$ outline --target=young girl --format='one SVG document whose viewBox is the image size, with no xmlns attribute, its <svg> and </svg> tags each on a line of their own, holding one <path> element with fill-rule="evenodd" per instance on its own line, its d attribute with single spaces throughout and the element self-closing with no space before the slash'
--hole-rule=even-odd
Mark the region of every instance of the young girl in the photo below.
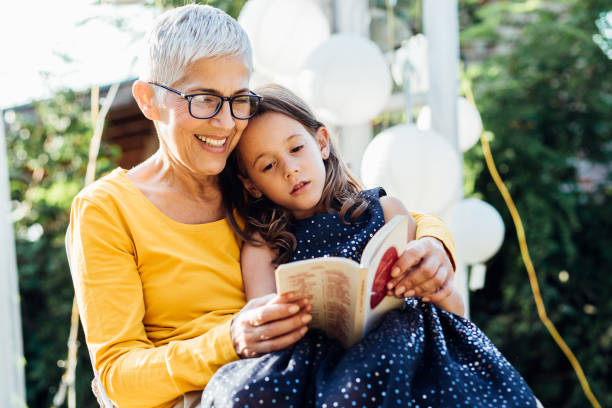
<svg viewBox="0 0 612 408">
<path fill-rule="evenodd" d="M 310 114 L 307 107 L 287 90 L 279 87 L 272 87 L 264 90 L 268 96 L 261 109 L 258 117 L 251 121 L 236 151 L 236 161 L 229 166 L 237 165 L 238 175 L 249 195 L 246 200 L 238 200 L 238 214 L 248 222 L 242 234 L 245 239 L 241 254 L 241 266 L 247 300 L 275 292 L 274 269 L 279 264 L 300 259 L 336 255 L 360 261 L 362 252 L 369 239 L 385 223 L 400 213 L 411 217 L 407 242 L 415 239 L 416 223 L 400 201 L 385 194 L 381 188 L 361 192 L 361 186 L 349 172 L 330 141 L 328 130 Z M 454 313 L 463 314 L 463 302 L 451 283 L 452 273 L 448 275 L 440 287 L 436 287 L 436 304 Z M 418 287 L 423 298 L 434 294 Z M 315 223 L 325 225 L 317 230 Z M 328 240 L 322 236 L 329 233 Z"/>
<path fill-rule="evenodd" d="M 419 270 L 397 266 L 388 294 L 403 297 L 418 293 L 420 297 L 407 300 L 404 310 L 389 312 L 379 325 L 360 342 L 346 350 L 317 330 L 313 330 L 291 348 L 259 357 L 231 363 L 221 368 L 206 387 L 202 400 L 204 406 L 338 406 L 398 406 L 469 407 L 536 406 L 532 392 L 520 376 L 483 334 L 471 322 L 457 315 L 463 313 L 463 304 L 452 284 L 452 275 L 433 288 L 429 280 L 410 276 Z M 225 185 L 235 187 L 235 177 L 239 178 L 247 192 L 235 188 L 224 194 L 232 201 L 227 203 L 230 222 L 244 239 L 241 263 L 247 299 L 275 292 L 274 270 L 277 265 L 286 262 L 328 255 L 349 257 L 359 262 L 364 245 L 383 224 L 398 214 L 410 215 L 399 200 L 387 196 L 381 188 L 362 191 L 335 152 L 327 130 L 314 116 L 304 102 L 284 87 L 271 86 L 256 90 L 264 99 L 256 116 L 250 120 L 232 159 L 228 162 Z M 412 220 L 408 241 L 415 238 L 415 224 Z M 235 214 L 245 221 L 244 228 L 239 228 Z M 408 275 L 415 284 L 406 293 Z M 407 265 L 411 262 L 399 262 L 395 265 Z"/>
</svg>

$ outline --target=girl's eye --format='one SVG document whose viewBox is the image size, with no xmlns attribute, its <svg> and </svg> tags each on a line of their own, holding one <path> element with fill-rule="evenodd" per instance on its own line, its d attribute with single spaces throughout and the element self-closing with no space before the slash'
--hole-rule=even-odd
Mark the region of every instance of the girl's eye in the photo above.
<svg viewBox="0 0 612 408">
<path fill-rule="evenodd" d="M 291 152 L 294 153 L 298 152 L 299 151 L 305 146 L 301 145 L 298 145 L 300 146 L 297 146 L 291 149 Z"/>
<path fill-rule="evenodd" d="M 268 171 L 268 170 L 272 169 L 273 165 L 273 163 L 270 163 L 266 165 L 262 170 L 264 172 Z"/>
</svg>

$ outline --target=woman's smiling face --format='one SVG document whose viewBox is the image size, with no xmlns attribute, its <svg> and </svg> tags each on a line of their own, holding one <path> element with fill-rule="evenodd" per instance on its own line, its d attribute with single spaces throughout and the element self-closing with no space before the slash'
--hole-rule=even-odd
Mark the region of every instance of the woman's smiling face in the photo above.
<svg viewBox="0 0 612 408">
<path fill-rule="evenodd" d="M 188 170 L 196 176 L 205 176 L 218 175 L 224 168 L 229 155 L 236 146 L 249 120 L 235 119 L 230 112 L 229 102 L 225 101 L 219 112 L 214 117 L 207 119 L 198 119 L 190 116 L 188 100 L 172 92 L 164 91 L 157 94 L 162 96 L 163 103 L 160 104 L 160 117 L 157 123 L 160 136 L 161 150 L 172 162 Z M 227 56 L 216 58 L 203 58 L 192 63 L 184 76 L 173 84 L 165 84 L 185 94 L 204 92 L 228 97 L 249 92 L 248 88 L 250 72 L 244 59 L 240 57 Z"/>
</svg>

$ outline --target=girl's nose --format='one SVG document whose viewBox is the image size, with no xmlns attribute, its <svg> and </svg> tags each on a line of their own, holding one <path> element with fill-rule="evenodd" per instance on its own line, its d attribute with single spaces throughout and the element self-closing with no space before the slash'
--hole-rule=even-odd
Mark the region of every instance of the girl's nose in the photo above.
<svg viewBox="0 0 612 408">
<path fill-rule="evenodd" d="M 285 178 L 289 179 L 299 172 L 299 167 L 297 163 L 297 162 L 290 160 L 285 162 Z"/>
</svg>

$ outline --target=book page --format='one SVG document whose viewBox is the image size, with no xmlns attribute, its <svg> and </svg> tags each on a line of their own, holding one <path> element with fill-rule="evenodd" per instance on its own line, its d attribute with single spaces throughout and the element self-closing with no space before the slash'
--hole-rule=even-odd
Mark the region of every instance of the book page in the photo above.
<svg viewBox="0 0 612 408">
<path fill-rule="evenodd" d="M 403 244 L 407 244 L 408 228 L 408 216 L 398 215 L 392 219 L 380 228 L 368 242 L 364 249 L 361 259 L 361 263 L 362 267 L 367 267 L 372 263 L 373 257 L 378 254 L 378 250 L 384 242 L 387 247 L 389 245 L 385 243 L 387 241 L 390 234 L 398 234 L 397 230 L 404 230 L 405 234 L 403 238 Z"/>
<path fill-rule="evenodd" d="M 365 280 L 361 279 L 364 284 L 360 284 L 361 270 L 357 263 L 349 259 L 336 257 L 325 257 L 283 264 L 276 269 L 276 278 L 277 290 L 279 294 L 292 291 L 308 296 L 313 307 L 312 314 L 313 319 L 310 326 L 323 330 L 330 336 L 339 339 L 345 346 L 350 345 L 353 338 L 355 329 L 354 324 L 358 300 L 361 298 L 359 291 L 365 291 Z"/>
<path fill-rule="evenodd" d="M 364 300 L 365 306 L 363 329 L 364 334 L 376 325 L 382 316 L 390 310 L 403 307 L 403 300 L 390 296 L 386 296 L 386 286 L 391 278 L 390 273 L 392 267 L 398 258 L 404 251 L 407 242 L 408 228 L 408 216 L 396 216 L 378 231 L 368 244 L 371 248 L 366 247 L 362 261 L 362 266 L 368 268 L 367 288 L 370 288 Z"/>
</svg>

